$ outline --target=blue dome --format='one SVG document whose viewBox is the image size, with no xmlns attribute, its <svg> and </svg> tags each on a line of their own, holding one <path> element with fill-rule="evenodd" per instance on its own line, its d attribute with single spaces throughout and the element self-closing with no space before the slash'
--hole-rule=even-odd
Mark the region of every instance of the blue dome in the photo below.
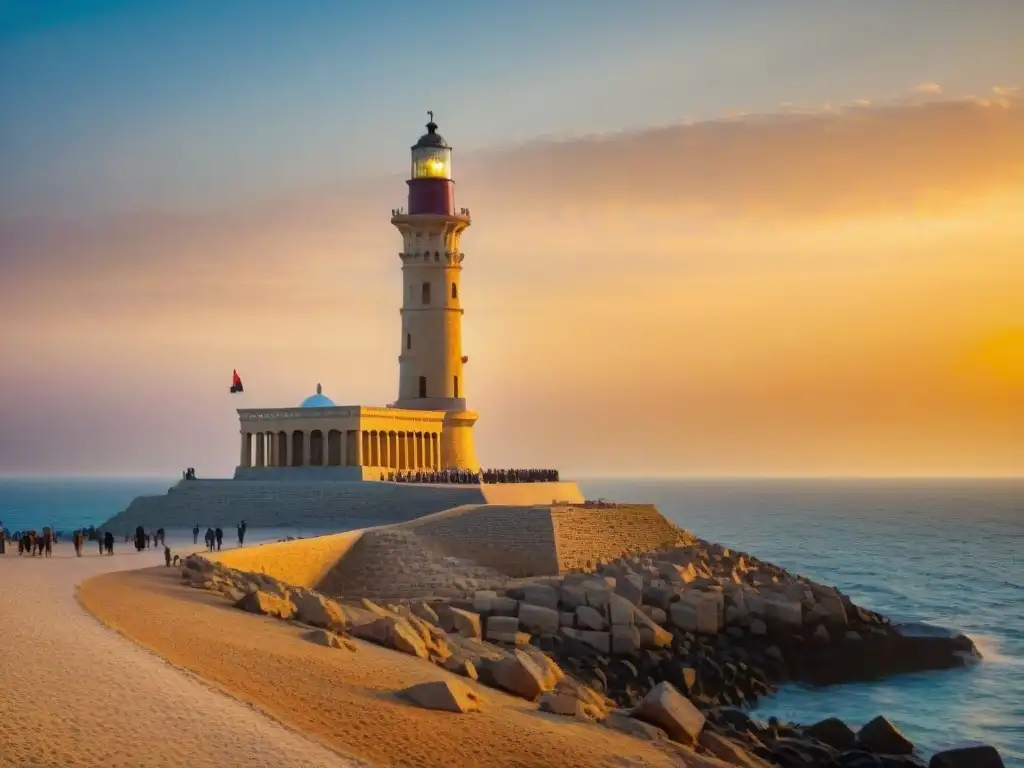
<svg viewBox="0 0 1024 768">
<path fill-rule="evenodd" d="M 319 407 L 334 407 L 335 403 L 329 398 L 322 394 L 322 387 L 318 382 L 316 393 L 306 398 L 300 405 L 300 407 L 308 407 L 312 408 Z"/>
</svg>

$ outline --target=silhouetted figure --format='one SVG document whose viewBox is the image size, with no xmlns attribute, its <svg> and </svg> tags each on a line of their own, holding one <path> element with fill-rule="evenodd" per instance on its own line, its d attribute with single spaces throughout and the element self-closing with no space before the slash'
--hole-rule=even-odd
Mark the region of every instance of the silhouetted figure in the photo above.
<svg viewBox="0 0 1024 768">
<path fill-rule="evenodd" d="M 238 538 L 239 546 L 244 546 L 244 539 L 246 532 L 247 528 L 246 524 L 243 519 L 237 527 Z"/>
<path fill-rule="evenodd" d="M 41 538 L 41 546 L 42 554 L 46 557 L 50 557 L 52 554 L 53 532 L 48 526 L 43 529 L 43 534 Z"/>
<path fill-rule="evenodd" d="M 221 549 L 223 538 L 223 531 L 219 526 L 215 530 L 216 548 L 219 552 Z"/>
<path fill-rule="evenodd" d="M 106 554 L 112 556 L 114 553 L 114 537 L 112 532 L 106 532 L 104 539 L 104 547 L 106 551 Z"/>
<path fill-rule="evenodd" d="M 200 528 L 198 522 L 192 530 L 194 539 L 194 544 L 198 544 L 198 537 L 200 532 Z"/>
<path fill-rule="evenodd" d="M 164 549 L 165 567 L 169 567 L 171 564 L 171 551 L 169 547 L 165 546 Z"/>
<path fill-rule="evenodd" d="M 104 548 L 105 538 L 103 534 L 98 533 L 97 538 L 98 547 L 100 556 L 104 554 Z"/>
<path fill-rule="evenodd" d="M 146 546 L 146 535 L 143 527 L 141 525 L 136 527 L 135 534 L 135 545 L 137 552 L 141 552 Z"/>
<path fill-rule="evenodd" d="M 84 539 L 84 535 L 80 530 L 76 530 L 73 535 L 73 540 L 76 556 L 81 557 L 83 553 Z"/>
<path fill-rule="evenodd" d="M 212 527 L 208 527 L 208 528 L 205 534 L 205 541 L 208 551 L 213 551 L 215 544 L 215 535 L 214 531 Z"/>
</svg>

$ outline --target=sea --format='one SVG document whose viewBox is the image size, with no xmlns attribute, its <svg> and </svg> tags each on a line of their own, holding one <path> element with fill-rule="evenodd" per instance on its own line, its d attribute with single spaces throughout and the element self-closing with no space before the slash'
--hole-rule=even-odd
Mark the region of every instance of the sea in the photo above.
<svg viewBox="0 0 1024 768">
<path fill-rule="evenodd" d="M 1007 766 L 1024 767 L 1024 480 L 635 480 L 595 479 L 580 482 L 587 498 L 656 503 L 664 515 L 706 540 L 719 542 L 841 589 L 856 602 L 888 615 L 895 621 L 922 621 L 962 631 L 976 642 L 985 660 L 971 668 L 899 676 L 880 681 L 817 688 L 790 684 L 760 705 L 754 715 L 807 724 L 833 715 L 856 727 L 882 713 L 896 724 L 925 755 L 963 741 L 980 741 L 997 746 Z M 48 525 L 62 531 L 97 524 L 126 506 L 135 496 L 163 493 L 175 479 L 0 479 L 0 521 L 10 530 Z M 262 532 L 258 538 L 319 533 L 295 530 Z"/>
</svg>

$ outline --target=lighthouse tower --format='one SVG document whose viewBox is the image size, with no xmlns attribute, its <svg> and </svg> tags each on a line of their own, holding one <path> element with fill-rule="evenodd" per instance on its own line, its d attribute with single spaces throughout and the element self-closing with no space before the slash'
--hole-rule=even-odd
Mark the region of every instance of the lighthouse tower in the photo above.
<svg viewBox="0 0 1024 768">
<path fill-rule="evenodd" d="M 467 409 L 464 367 L 468 360 L 462 353 L 461 273 L 464 256 L 460 249 L 461 234 L 471 223 L 468 209 L 455 210 L 454 187 L 451 172 L 451 148 L 440 134 L 431 111 L 427 129 L 412 148 L 407 210 L 394 211 L 391 222 L 402 234 L 403 247 L 399 255 L 402 263 L 403 289 L 399 392 L 395 408 L 445 412 L 440 449 L 441 467 L 479 470 L 471 431 L 478 415 Z"/>
</svg>

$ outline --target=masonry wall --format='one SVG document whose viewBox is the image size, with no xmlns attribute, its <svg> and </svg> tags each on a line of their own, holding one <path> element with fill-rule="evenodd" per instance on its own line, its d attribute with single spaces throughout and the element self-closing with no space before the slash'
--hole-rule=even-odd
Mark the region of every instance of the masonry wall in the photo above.
<svg viewBox="0 0 1024 768">
<path fill-rule="evenodd" d="M 607 561 L 630 553 L 650 551 L 673 546 L 682 531 L 658 512 L 655 506 L 638 504 L 609 507 L 554 507 L 549 511 L 556 548 L 557 567 L 559 572 L 591 568 L 599 561 Z"/>
<path fill-rule="evenodd" d="M 209 559 L 218 561 L 231 568 L 249 572 L 263 573 L 295 586 L 314 587 L 360 540 L 364 532 L 360 530 L 337 534 L 282 542 L 269 543 L 203 555 Z"/>
<path fill-rule="evenodd" d="M 454 513 L 444 514 L 425 520 L 415 521 L 409 525 L 416 533 L 452 556 L 466 558 L 510 576 L 554 575 L 558 572 L 555 543 L 549 507 L 543 506 L 530 507 L 488 505 L 465 508 Z"/>
</svg>

